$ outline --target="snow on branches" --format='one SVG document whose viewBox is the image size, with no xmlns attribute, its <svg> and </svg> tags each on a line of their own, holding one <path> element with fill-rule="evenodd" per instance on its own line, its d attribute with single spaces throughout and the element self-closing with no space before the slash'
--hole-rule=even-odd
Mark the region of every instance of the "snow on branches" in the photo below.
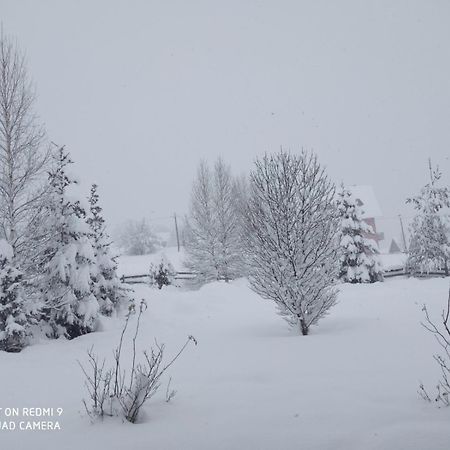
<svg viewBox="0 0 450 450">
<path fill-rule="evenodd" d="M 184 238 L 187 257 L 186 265 L 193 271 L 197 273 L 197 282 L 202 283 L 217 280 L 229 281 L 242 275 L 243 268 L 242 266 L 239 216 L 237 209 L 236 194 L 235 190 L 237 185 L 233 180 L 230 169 L 222 160 L 218 158 L 212 172 L 204 161 L 200 165 L 192 189 L 190 210 L 185 225 Z"/>
<path fill-rule="evenodd" d="M 123 286 L 117 274 L 117 256 L 112 251 L 110 238 L 106 231 L 105 225 L 105 221 L 102 215 L 102 209 L 99 205 L 98 185 L 93 184 L 88 199 L 89 205 L 89 209 L 86 221 L 89 226 L 90 231 L 89 236 L 94 252 L 95 263 L 92 271 L 93 293 L 100 305 L 100 312 L 105 315 L 111 315 L 114 309 L 122 302 L 128 299 L 128 291 Z"/>
<path fill-rule="evenodd" d="M 407 203 L 411 203 L 417 212 L 410 227 L 411 236 L 407 266 L 413 274 L 424 273 L 428 273 L 434 270 L 443 269 L 448 276 L 449 272 L 450 246 L 449 236 L 450 234 L 450 226 L 448 216 L 443 214 L 450 206 L 450 191 L 448 187 L 439 186 L 439 181 L 442 174 L 437 167 L 434 171 L 429 161 L 430 182 L 422 188 L 417 196 L 407 199 Z"/>
<path fill-rule="evenodd" d="M 51 327 L 51 334 L 55 336 L 64 335 L 70 339 L 94 330 L 98 316 L 99 304 L 94 294 L 92 277 L 95 272 L 95 253 L 91 243 L 89 227 L 85 221 L 86 212 L 79 200 L 69 194 L 69 190 L 76 182 L 67 174 L 67 167 L 73 163 L 63 147 L 53 154 L 54 165 L 49 174 L 50 193 L 46 209 L 49 219 L 47 233 L 53 236 L 45 251 L 46 259 L 44 263 L 40 283 L 43 295 L 46 320 Z"/>
<path fill-rule="evenodd" d="M 334 199 L 335 189 L 314 154 L 305 152 L 296 155 L 282 151 L 276 154 L 268 155 L 256 161 L 256 167 L 251 174 L 249 198 L 245 216 L 245 244 L 250 283 L 253 290 L 264 298 L 272 300 L 277 304 L 281 315 L 304 335 L 308 334 L 310 326 L 316 324 L 336 302 L 335 282 L 338 274 L 338 262 L 339 247 L 338 243 L 339 219 Z"/>
<path fill-rule="evenodd" d="M 13 259 L 13 247 L 4 240 L 0 240 L 0 345 L 0 350 L 4 350 L 10 352 L 18 352 L 22 350 L 26 343 L 29 332 L 29 326 L 32 322 L 30 303 L 26 299 L 24 295 L 23 284 L 23 276 L 21 272 L 15 268 L 12 263 Z"/>
<path fill-rule="evenodd" d="M 361 207 L 357 205 L 350 191 L 342 185 L 338 195 L 337 205 L 341 220 L 341 237 L 340 242 L 342 253 L 340 259 L 341 264 L 339 277 L 345 282 L 352 283 L 370 283 L 382 280 L 382 270 L 378 255 L 378 250 L 374 241 L 367 236 L 374 232 L 370 226 L 363 220 Z"/>
</svg>

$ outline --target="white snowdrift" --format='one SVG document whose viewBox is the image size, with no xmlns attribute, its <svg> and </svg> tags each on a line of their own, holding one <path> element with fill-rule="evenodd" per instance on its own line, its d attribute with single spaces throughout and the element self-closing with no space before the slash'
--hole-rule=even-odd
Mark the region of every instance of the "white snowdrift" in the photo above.
<svg viewBox="0 0 450 450">
<path fill-rule="evenodd" d="M 420 380 L 432 387 L 440 375 L 431 355 L 438 349 L 433 338 L 420 326 L 421 306 L 424 302 L 438 315 L 446 300 L 448 281 L 444 279 L 422 280 L 395 279 L 373 285 L 342 285 L 339 303 L 308 337 L 296 336 L 276 314 L 272 304 L 259 298 L 248 289 L 244 279 L 229 284 L 214 283 L 192 293 L 170 287 L 161 291 L 143 286 L 137 287 L 136 298 L 147 297 L 149 307 L 142 324 L 141 347 L 152 345 L 154 337 L 167 344 L 167 356 L 172 356 L 190 333 L 198 339 L 198 347 L 190 346 L 170 371 L 172 387 L 179 392 L 169 404 L 165 402 L 165 384 L 147 406 L 141 424 L 133 425 L 110 419 L 92 426 L 83 410 L 81 400 L 85 394 L 82 375 L 76 360 L 86 361 L 85 350 L 94 345 L 95 352 L 109 357 L 120 335 L 121 319 L 105 320 L 103 331 L 69 341 L 61 340 L 37 344 L 18 354 L 0 353 L 1 374 L 0 407 L 60 407 L 65 410 L 59 420 L 62 429 L 58 431 L 0 431 L 0 449 L 122 450 L 126 448 L 137 450 L 305 449 L 362 450 L 381 449 L 448 450 L 450 409 L 438 409 L 420 399 L 416 392 Z"/>
</svg>

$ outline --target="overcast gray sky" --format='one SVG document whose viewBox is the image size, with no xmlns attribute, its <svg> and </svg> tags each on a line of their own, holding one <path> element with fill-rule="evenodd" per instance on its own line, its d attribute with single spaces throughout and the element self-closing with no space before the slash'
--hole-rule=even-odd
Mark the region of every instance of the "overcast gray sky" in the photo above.
<svg viewBox="0 0 450 450">
<path fill-rule="evenodd" d="M 409 211 L 403 201 L 426 181 L 426 165 L 429 155 L 446 172 L 444 181 L 449 182 L 450 113 L 450 2 L 437 0 L 409 1 L 244 1 L 124 1 L 0 0 L 0 18 L 6 33 L 14 35 L 27 54 L 29 70 L 38 91 L 38 109 L 52 140 L 67 146 L 77 164 L 74 169 L 86 185 L 94 181 L 100 185 L 105 214 L 115 223 L 129 217 L 149 216 L 162 217 L 187 210 L 190 187 L 199 159 L 223 156 L 237 172 L 249 170 L 256 155 L 284 148 L 296 151 L 302 148 L 314 149 L 336 182 L 373 185 L 385 216 Z"/>
</svg>

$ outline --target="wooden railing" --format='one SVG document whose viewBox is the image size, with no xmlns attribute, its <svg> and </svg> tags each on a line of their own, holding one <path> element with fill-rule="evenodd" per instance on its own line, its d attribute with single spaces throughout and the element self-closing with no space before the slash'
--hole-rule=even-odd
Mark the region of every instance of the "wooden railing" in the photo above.
<svg viewBox="0 0 450 450">
<path fill-rule="evenodd" d="M 131 284 L 145 284 L 149 282 L 149 274 L 144 274 L 140 275 L 124 275 L 120 277 L 122 283 Z M 393 268 L 395 269 L 385 270 L 383 274 L 383 278 L 389 278 L 401 276 L 413 276 L 404 268 Z M 180 271 L 175 274 L 175 280 L 192 280 L 196 277 L 196 272 Z M 443 269 L 427 273 L 419 274 L 414 275 L 419 278 L 436 277 L 441 277 L 445 276 L 445 272 Z"/>
<path fill-rule="evenodd" d="M 120 279 L 121 279 L 122 283 L 133 284 L 145 284 L 149 282 L 149 274 L 135 275 L 122 275 Z M 193 272 L 182 271 L 178 271 L 175 275 L 175 280 L 190 280 L 194 279 L 196 274 Z"/>
<path fill-rule="evenodd" d="M 388 278 L 400 276 L 413 276 L 406 268 L 397 268 L 393 269 L 384 271 L 383 276 L 384 278 Z M 414 278 L 415 277 L 423 278 L 432 277 L 441 277 L 446 276 L 445 271 L 444 269 L 439 269 L 434 271 L 426 273 L 420 273 L 414 274 Z"/>
</svg>

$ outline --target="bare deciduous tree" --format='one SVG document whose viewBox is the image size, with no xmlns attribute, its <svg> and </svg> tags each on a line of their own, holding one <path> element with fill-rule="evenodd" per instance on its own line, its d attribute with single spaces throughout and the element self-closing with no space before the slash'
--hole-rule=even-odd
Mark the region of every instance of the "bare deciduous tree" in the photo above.
<svg viewBox="0 0 450 450">
<path fill-rule="evenodd" d="M 49 155 L 48 151 L 43 149 L 45 135 L 43 127 L 39 124 L 33 108 L 35 100 L 33 89 L 27 74 L 26 63 L 23 55 L 14 41 L 1 33 L 0 38 L 0 225 L 3 236 L 13 248 L 16 255 L 26 244 L 24 237 L 28 224 L 34 220 L 38 209 L 37 206 L 46 191 L 39 185 L 42 181 Z"/>
<path fill-rule="evenodd" d="M 192 190 L 190 211 L 185 224 L 184 237 L 186 252 L 188 257 L 187 266 L 197 273 L 197 282 L 202 283 L 217 280 L 229 281 L 241 275 L 242 271 L 239 218 L 236 200 L 235 183 L 232 177 L 230 168 L 219 158 L 215 164 L 212 172 L 204 160 L 199 166 Z"/>
<path fill-rule="evenodd" d="M 253 290 L 264 298 L 275 301 L 281 314 L 292 326 L 296 326 L 303 335 L 308 334 L 310 326 L 316 323 L 336 303 L 336 292 L 334 285 L 338 269 L 338 216 L 334 199 L 335 187 L 329 180 L 314 155 L 304 152 L 299 156 L 282 151 L 273 155 L 268 155 L 257 161 L 255 170 L 251 173 L 249 198 L 246 213 L 246 237 L 245 241 L 250 283 Z"/>
</svg>

